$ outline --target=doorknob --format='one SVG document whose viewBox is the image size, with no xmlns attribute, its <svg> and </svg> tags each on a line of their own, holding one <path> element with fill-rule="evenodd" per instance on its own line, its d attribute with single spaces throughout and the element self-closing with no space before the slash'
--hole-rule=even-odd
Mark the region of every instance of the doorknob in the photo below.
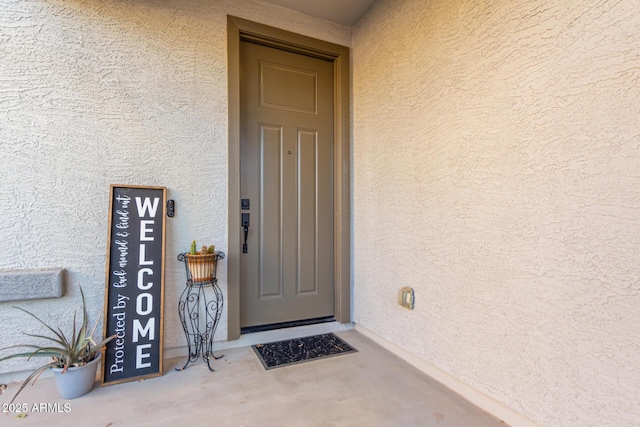
<svg viewBox="0 0 640 427">
<path fill-rule="evenodd" d="M 244 241 L 242 249 L 243 254 L 244 253 L 248 253 L 247 238 L 248 240 L 248 232 L 250 224 L 250 214 L 248 213 L 242 213 L 242 219 L 241 224 L 244 230 Z"/>
</svg>

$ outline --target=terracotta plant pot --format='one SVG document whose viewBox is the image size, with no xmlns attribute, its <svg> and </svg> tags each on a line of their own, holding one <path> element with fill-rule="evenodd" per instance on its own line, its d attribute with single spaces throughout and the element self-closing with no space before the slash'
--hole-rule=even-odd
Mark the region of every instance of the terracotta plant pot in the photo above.
<svg viewBox="0 0 640 427">
<path fill-rule="evenodd" d="M 187 254 L 186 256 L 188 268 L 190 272 L 192 281 L 197 282 L 210 281 L 214 276 L 216 271 L 217 255 L 215 254 L 195 255 Z"/>
</svg>

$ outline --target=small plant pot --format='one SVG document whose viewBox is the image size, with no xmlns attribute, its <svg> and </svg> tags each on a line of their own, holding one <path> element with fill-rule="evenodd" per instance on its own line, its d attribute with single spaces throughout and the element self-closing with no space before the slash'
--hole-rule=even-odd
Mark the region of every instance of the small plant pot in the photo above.
<svg viewBox="0 0 640 427">
<path fill-rule="evenodd" d="M 217 260 L 217 254 L 194 255 L 188 254 L 186 256 L 188 269 L 191 275 L 191 281 L 198 282 L 208 281 L 215 277 Z"/>
<path fill-rule="evenodd" d="M 94 360 L 82 366 L 76 367 L 69 367 L 63 375 L 63 368 L 51 368 L 54 374 L 57 389 L 61 397 L 65 399 L 74 399 L 82 396 L 91 391 L 95 384 L 98 363 L 101 359 L 101 353 Z"/>
</svg>

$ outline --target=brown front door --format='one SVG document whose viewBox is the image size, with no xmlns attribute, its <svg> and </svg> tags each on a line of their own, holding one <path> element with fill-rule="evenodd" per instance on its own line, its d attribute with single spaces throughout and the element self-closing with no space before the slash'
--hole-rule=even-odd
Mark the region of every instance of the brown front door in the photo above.
<svg viewBox="0 0 640 427">
<path fill-rule="evenodd" d="M 249 215 L 246 251 L 242 250 L 240 256 L 240 327 L 246 327 L 334 316 L 334 232 L 333 213 L 334 139 L 333 62 L 243 41 L 240 47 L 240 93 L 241 103 L 240 152 L 240 198 L 248 201 L 250 207 L 243 206 L 242 213 Z M 240 229 L 242 243 L 245 230 Z"/>
</svg>

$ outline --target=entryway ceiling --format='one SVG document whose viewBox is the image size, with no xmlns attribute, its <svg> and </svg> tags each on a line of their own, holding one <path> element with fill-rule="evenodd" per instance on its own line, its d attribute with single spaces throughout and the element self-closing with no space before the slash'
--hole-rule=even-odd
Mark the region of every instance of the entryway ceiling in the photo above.
<svg viewBox="0 0 640 427">
<path fill-rule="evenodd" d="M 279 5 L 305 14 L 350 27 L 356 24 L 360 19 L 375 2 L 377 0 L 265 0 L 271 3 Z"/>
</svg>

